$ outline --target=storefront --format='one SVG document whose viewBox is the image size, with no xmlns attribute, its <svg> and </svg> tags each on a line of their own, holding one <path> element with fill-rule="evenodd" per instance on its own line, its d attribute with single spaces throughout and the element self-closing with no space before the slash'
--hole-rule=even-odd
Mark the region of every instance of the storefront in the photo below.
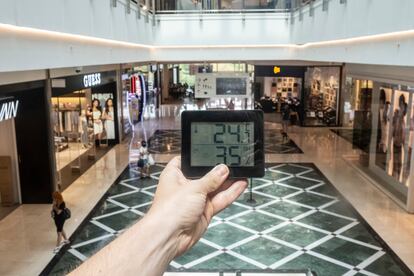
<svg viewBox="0 0 414 276">
<path fill-rule="evenodd" d="M 126 136 L 132 131 L 132 126 L 139 122 L 148 117 L 148 109 L 145 108 L 150 105 L 155 106 L 156 96 L 153 87 L 153 82 L 148 81 L 148 71 L 146 75 L 140 71 L 129 70 L 122 75 L 123 104 L 123 112 L 124 124 L 123 131 Z"/>
<path fill-rule="evenodd" d="M 338 125 L 338 107 L 341 83 L 341 67 L 336 66 L 255 66 L 255 89 L 261 92 L 255 92 L 255 97 L 257 101 L 261 100 L 265 106 L 265 112 L 279 112 L 282 105 L 293 100 L 300 102 L 299 107 L 299 115 L 302 125 L 307 126 L 331 126 Z"/>
<path fill-rule="evenodd" d="M 58 185 L 61 190 L 66 188 L 83 172 L 108 151 L 110 147 L 118 143 L 120 139 L 119 134 L 118 116 L 116 72 L 112 71 L 108 72 L 100 72 L 82 75 L 71 76 L 52 80 L 52 96 L 51 100 L 52 110 L 52 114 L 51 118 L 54 136 L 54 145 L 56 157 L 56 166 L 58 174 Z"/>
<path fill-rule="evenodd" d="M 0 191 L 1 204 L 8 206 L 23 203 L 27 204 L 46 203 L 50 203 L 52 193 L 54 190 L 54 178 L 52 152 L 53 151 L 49 125 L 50 121 L 48 113 L 48 103 L 44 81 L 31 82 L 0 86 Z"/>
<path fill-rule="evenodd" d="M 414 184 L 414 155 L 412 150 L 414 146 L 414 85 L 394 83 L 390 81 L 377 79 L 365 79 L 351 76 L 347 77 L 346 94 L 350 96 L 345 98 L 343 102 L 344 108 L 343 119 L 346 124 L 353 127 L 354 134 L 362 135 L 361 139 L 365 140 L 368 150 L 361 153 L 360 157 L 355 163 L 367 174 L 375 180 L 383 190 L 410 212 L 414 211 L 412 204 L 414 198 L 412 188 Z M 362 128 L 366 131 L 361 132 Z"/>
</svg>

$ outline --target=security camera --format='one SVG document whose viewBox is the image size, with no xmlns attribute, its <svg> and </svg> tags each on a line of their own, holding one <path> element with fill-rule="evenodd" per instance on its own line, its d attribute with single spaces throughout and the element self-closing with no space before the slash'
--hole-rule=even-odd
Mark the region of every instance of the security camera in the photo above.
<svg viewBox="0 0 414 276">
<path fill-rule="evenodd" d="M 82 72 L 83 68 L 84 67 L 76 67 L 75 72 L 78 73 Z"/>
</svg>

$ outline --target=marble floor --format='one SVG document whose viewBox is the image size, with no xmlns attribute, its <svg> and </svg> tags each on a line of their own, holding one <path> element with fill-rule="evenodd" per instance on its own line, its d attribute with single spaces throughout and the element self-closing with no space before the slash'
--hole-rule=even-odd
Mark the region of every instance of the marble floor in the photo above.
<svg viewBox="0 0 414 276">
<path fill-rule="evenodd" d="M 88 149 L 83 148 L 81 143 L 77 143 L 72 142 L 68 143 L 69 147 L 61 152 L 57 152 L 56 155 L 56 162 L 57 170 L 60 170 L 65 167 L 73 161 L 77 159 L 77 158 L 88 150 Z"/>
<path fill-rule="evenodd" d="M 344 159 L 344 156 L 357 156 L 361 151 L 355 148 L 348 142 L 326 128 L 301 128 L 293 127 L 289 132 L 290 139 L 302 150 L 304 154 L 266 154 L 266 162 L 279 164 L 296 163 L 314 164 L 336 189 L 356 210 L 367 223 L 413 272 L 414 270 L 414 216 L 407 213 L 371 183 Z M 164 106 L 157 111 L 153 118 L 136 126 L 132 139 L 111 149 L 108 153 L 70 186 L 63 194 L 68 205 L 72 211 L 72 217 L 65 225 L 66 232 L 74 237 L 75 230 L 87 219 L 90 212 L 129 164 L 136 164 L 136 156 L 137 142 L 143 139 L 148 140 L 156 130 L 180 129 L 180 112 L 186 108 L 182 106 Z M 0 222 L 0 275 L 38 275 L 54 257 L 52 251 L 55 245 L 55 230 L 53 222 L 50 218 L 50 205 L 22 205 Z M 158 163 L 166 163 L 176 154 L 168 153 L 166 154 L 152 154 Z M 280 130 L 280 124 L 266 123 L 266 129 Z M 325 251 L 317 254 L 330 254 Z M 354 275 L 365 275 L 358 273 Z"/>
<path fill-rule="evenodd" d="M 163 154 L 180 154 L 181 150 L 181 130 L 156 130 L 152 136 L 148 140 L 148 145 L 150 153 Z M 265 154 L 282 154 L 303 153 L 302 151 L 289 137 L 285 138 L 282 135 L 280 131 L 273 129 L 266 129 L 264 133 L 265 139 Z"/>
<path fill-rule="evenodd" d="M 279 164 L 267 164 L 265 177 L 251 180 L 252 192 L 246 191 L 238 200 L 225 210 L 217 215 L 200 241 L 187 253 L 171 262 L 168 272 L 209 272 L 232 271 L 250 272 L 260 270 L 277 272 L 302 269 L 313 271 L 319 276 L 344 275 L 409 275 L 410 271 L 366 222 L 338 192 L 320 171 L 312 163 L 283 163 Z M 40 275 L 65 275 L 74 269 L 89 257 L 109 243 L 131 225 L 140 220 L 150 207 L 164 165 L 152 166 L 151 179 L 140 179 L 137 168 L 129 165 L 71 238 L 72 243 L 60 251 Z"/>
</svg>

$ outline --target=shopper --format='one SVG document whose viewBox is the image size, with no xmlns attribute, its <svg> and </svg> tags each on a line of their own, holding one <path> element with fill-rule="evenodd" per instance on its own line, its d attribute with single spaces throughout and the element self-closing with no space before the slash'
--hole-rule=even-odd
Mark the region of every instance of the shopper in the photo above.
<svg viewBox="0 0 414 276">
<path fill-rule="evenodd" d="M 52 252 L 57 253 L 63 245 L 70 243 L 63 228 L 67 217 L 66 205 L 63 199 L 63 197 L 61 193 L 57 191 L 55 191 L 52 196 L 53 200 L 52 211 L 51 213 L 55 223 L 57 231 L 57 241 L 55 249 Z"/>
<path fill-rule="evenodd" d="M 247 186 L 247 180 L 228 180 L 229 170 L 226 165 L 219 165 L 202 178 L 197 180 L 190 180 L 185 178 L 180 167 L 181 162 L 180 157 L 172 159 L 161 174 L 154 200 L 151 208 L 144 218 L 131 227 L 115 240 L 81 265 L 70 275 L 134 275 L 157 276 L 162 275 L 171 261 L 175 258 L 189 250 L 203 235 L 212 219 L 212 217 L 224 209 L 237 199 Z"/>
<path fill-rule="evenodd" d="M 288 135 L 287 136 L 288 127 L 290 120 L 290 115 L 291 111 L 290 107 L 288 103 L 285 103 L 282 108 L 282 131 L 283 139 L 287 139 Z"/>
<path fill-rule="evenodd" d="M 152 157 L 149 153 L 147 146 L 146 140 L 142 140 L 140 144 L 140 146 L 138 150 L 138 164 L 137 164 L 140 170 L 140 174 L 141 178 L 148 177 L 150 177 L 150 166 L 154 164 L 153 158 Z"/>
</svg>

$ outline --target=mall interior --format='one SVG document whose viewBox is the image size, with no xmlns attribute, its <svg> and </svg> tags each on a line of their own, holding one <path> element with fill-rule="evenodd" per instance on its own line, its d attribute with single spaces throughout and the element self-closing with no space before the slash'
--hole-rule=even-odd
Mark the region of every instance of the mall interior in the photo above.
<svg viewBox="0 0 414 276">
<path fill-rule="evenodd" d="M 229 206 L 215 215 L 198 241 L 183 254 L 174 256 L 162 272 L 142 273 L 137 270 L 133 275 L 196 275 L 259 276 L 414 275 L 414 76 L 414 1 L 403 0 L 72 0 L 2 0 L 0 9 L 0 275 L 65 275 L 81 269 L 84 265 L 141 223 L 151 209 L 157 191 L 161 176 L 170 161 L 179 155 L 187 173 L 200 178 L 217 164 L 225 163 L 232 174 L 242 176 L 247 185 Z M 56 216 L 65 216 L 64 230 L 69 242 L 56 244 Z M 127 265 L 135 262 L 133 246 L 111 253 L 111 258 L 128 260 Z M 136 238 L 162 236 L 167 229 L 160 227 L 154 232 L 136 231 Z M 62 194 L 67 209 L 62 209 L 51 196 L 57 191 Z M 103 270 L 98 275 L 130 275 Z M 177 212 L 187 206 L 184 199 L 176 206 Z M 218 193 L 212 190 L 206 197 L 207 202 Z M 139 253 L 145 251 L 149 241 L 140 245 Z M 197 114 L 204 114 L 203 121 L 197 121 Z M 166 186 L 174 180 L 163 177 Z M 259 115 L 252 120 L 249 111 Z M 178 189 L 167 196 L 177 196 Z M 185 180 L 195 185 L 197 180 Z"/>
</svg>

